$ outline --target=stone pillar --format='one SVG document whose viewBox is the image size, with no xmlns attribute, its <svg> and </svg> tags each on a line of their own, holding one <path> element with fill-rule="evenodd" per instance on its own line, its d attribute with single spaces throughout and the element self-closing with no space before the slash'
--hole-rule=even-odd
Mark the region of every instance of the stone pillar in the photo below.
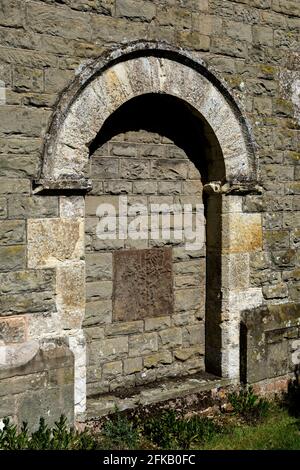
<svg viewBox="0 0 300 470">
<path fill-rule="evenodd" d="M 249 262 L 250 252 L 262 251 L 262 227 L 261 214 L 257 213 L 243 213 L 242 208 L 242 195 L 230 195 L 222 194 L 222 251 L 221 255 L 222 299 L 221 327 L 222 333 L 221 356 L 221 364 L 222 376 L 233 378 L 239 378 L 240 352 L 240 329 L 241 313 L 246 309 L 255 307 L 263 303 L 262 288 L 250 287 L 249 274 Z"/>
<path fill-rule="evenodd" d="M 56 311 L 49 315 L 35 317 L 31 315 L 28 321 L 28 339 L 58 338 L 65 338 L 74 356 L 75 363 L 74 368 L 75 381 L 74 388 L 75 413 L 84 412 L 85 408 L 86 387 L 85 370 L 86 366 L 85 351 L 85 341 L 81 327 L 85 312 L 85 272 L 84 249 L 84 196 L 60 196 L 59 218 L 43 219 L 28 219 L 28 251 L 27 256 L 28 268 L 35 269 L 51 268 L 55 270 L 56 280 Z"/>
</svg>

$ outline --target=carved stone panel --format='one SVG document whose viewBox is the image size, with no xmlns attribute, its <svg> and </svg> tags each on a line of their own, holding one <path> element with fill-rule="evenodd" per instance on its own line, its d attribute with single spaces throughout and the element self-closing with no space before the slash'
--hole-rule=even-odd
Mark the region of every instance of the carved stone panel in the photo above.
<svg viewBox="0 0 300 470">
<path fill-rule="evenodd" d="M 140 250 L 134 249 L 113 252 L 113 321 L 126 321 L 142 319 L 148 317 L 152 317 L 170 315 L 173 313 L 173 286 L 172 263 L 172 248 L 153 248 Z"/>
</svg>

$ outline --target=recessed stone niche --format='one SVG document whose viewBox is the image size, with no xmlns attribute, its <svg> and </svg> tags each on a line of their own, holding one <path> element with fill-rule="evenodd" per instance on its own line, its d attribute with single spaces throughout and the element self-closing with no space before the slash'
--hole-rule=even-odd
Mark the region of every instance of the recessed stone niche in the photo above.
<svg viewBox="0 0 300 470">
<path fill-rule="evenodd" d="M 117 251 L 113 252 L 113 321 L 127 321 L 143 319 L 147 317 L 154 317 L 172 315 L 174 302 L 173 289 L 172 256 L 172 249 L 168 247 L 163 248 L 141 249 L 133 249 Z"/>
</svg>

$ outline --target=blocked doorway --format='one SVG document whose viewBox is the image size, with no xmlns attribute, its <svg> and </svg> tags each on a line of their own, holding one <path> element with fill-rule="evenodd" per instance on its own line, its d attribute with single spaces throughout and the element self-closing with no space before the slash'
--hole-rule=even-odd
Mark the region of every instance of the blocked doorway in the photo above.
<svg viewBox="0 0 300 470">
<path fill-rule="evenodd" d="M 211 128 L 201 115 L 181 100 L 168 95 L 146 94 L 128 101 L 109 117 L 90 146 L 90 173 L 93 189 L 86 198 L 86 311 L 84 329 L 87 340 L 87 395 L 91 396 L 134 387 L 172 377 L 181 377 L 205 370 L 205 352 L 215 340 L 205 313 L 209 304 L 208 316 L 221 316 L 217 311 L 220 286 L 220 230 L 218 204 L 213 204 L 208 235 L 213 239 L 206 242 L 207 197 L 203 192 L 203 185 L 212 180 L 225 181 L 225 169 L 221 149 Z M 110 220 L 105 212 L 105 203 L 115 208 L 116 221 Z M 127 233 L 124 239 L 118 230 L 120 225 L 126 222 Z M 100 233 L 106 216 L 107 235 Z M 213 259 L 213 273 L 208 262 L 207 252 Z M 158 221 L 158 233 L 153 230 L 153 224 Z M 181 237 L 178 231 L 178 221 L 182 228 Z M 120 213 L 126 203 L 126 215 Z"/>
</svg>

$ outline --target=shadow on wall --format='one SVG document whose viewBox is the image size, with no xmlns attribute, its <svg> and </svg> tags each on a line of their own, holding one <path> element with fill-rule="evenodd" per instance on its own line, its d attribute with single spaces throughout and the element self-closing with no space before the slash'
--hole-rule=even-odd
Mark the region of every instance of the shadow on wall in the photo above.
<svg viewBox="0 0 300 470">
<path fill-rule="evenodd" d="M 106 120 L 96 138 L 90 146 L 90 156 L 100 147 L 115 136 L 121 133 L 143 130 L 159 134 L 172 140 L 176 146 L 182 149 L 199 170 L 203 183 L 214 180 L 224 180 L 225 168 L 221 148 L 210 126 L 198 112 L 186 103 L 178 98 L 169 95 L 147 94 L 132 99 L 124 104 Z"/>
<path fill-rule="evenodd" d="M 206 120 L 191 106 L 184 101 L 174 96 L 161 94 L 145 94 L 130 100 L 124 104 L 107 119 L 95 139 L 90 146 L 90 157 L 101 147 L 116 136 L 123 133 L 142 130 L 161 135 L 173 141 L 175 145 L 183 150 L 189 159 L 200 172 L 202 184 L 212 181 L 218 181 L 225 182 L 225 168 L 223 154 L 218 141 L 212 129 Z M 217 375 L 221 375 L 221 261 L 222 204 L 221 195 L 213 194 L 214 195 L 203 194 L 206 222 L 206 303 L 205 338 L 206 350 L 205 354 L 206 370 Z"/>
</svg>

